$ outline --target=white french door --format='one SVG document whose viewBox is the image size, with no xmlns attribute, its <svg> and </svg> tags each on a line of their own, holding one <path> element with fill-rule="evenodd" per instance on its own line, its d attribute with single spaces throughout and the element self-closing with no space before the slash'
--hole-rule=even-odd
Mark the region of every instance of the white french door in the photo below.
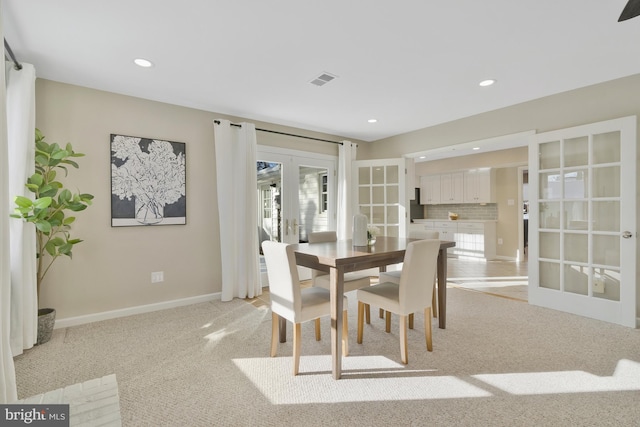
<svg viewBox="0 0 640 427">
<path fill-rule="evenodd" d="M 308 232 L 336 230 L 336 179 L 335 175 L 336 161 L 335 157 L 273 147 L 259 146 L 257 152 L 257 175 L 258 219 L 259 241 L 269 240 L 290 243 L 307 242 Z M 310 269 L 298 268 L 302 280 L 310 278 Z"/>
<path fill-rule="evenodd" d="M 636 116 L 533 135 L 529 148 L 529 303 L 636 328 Z"/>
</svg>

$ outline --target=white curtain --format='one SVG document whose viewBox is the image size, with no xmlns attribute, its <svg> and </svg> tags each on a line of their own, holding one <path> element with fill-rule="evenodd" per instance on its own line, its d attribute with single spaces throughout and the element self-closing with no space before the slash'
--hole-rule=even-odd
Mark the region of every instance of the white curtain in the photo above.
<svg viewBox="0 0 640 427">
<path fill-rule="evenodd" d="M 214 129 L 218 202 L 222 271 L 222 301 L 229 301 L 235 298 L 252 298 L 262 293 L 259 270 L 258 214 L 257 205 L 256 133 L 254 123 L 240 123 L 240 127 L 231 125 L 229 120 L 214 120 Z"/>
<path fill-rule="evenodd" d="M 0 237 L 0 373 L 0 403 L 8 403 L 17 400 L 17 392 L 14 365 L 10 345 L 10 311 L 11 289 L 9 240 L 5 237 L 9 235 L 10 208 L 8 202 L 10 198 L 9 191 L 7 118 L 3 112 L 0 117 Z M 0 68 L 0 104 L 4 113 L 6 109 L 5 67 Z M 0 35 L 4 40 L 2 25 L 2 6 L 0 2 Z"/>
<path fill-rule="evenodd" d="M 33 65 L 22 63 L 22 70 L 17 70 L 10 63 L 6 70 L 6 85 L 8 152 L 10 167 L 9 174 L 9 182 L 10 206 L 13 206 L 12 198 L 17 195 L 33 198 L 33 194 L 25 188 L 26 179 L 33 174 L 35 169 L 34 164 L 35 153 L 34 140 L 35 118 L 35 70 Z M 10 222 L 11 291 L 11 346 L 13 357 L 22 354 L 23 350 L 33 347 L 37 340 L 37 314 L 38 306 L 36 286 L 36 247 L 35 226 L 13 218 Z"/>
<path fill-rule="evenodd" d="M 346 240 L 352 238 L 352 222 L 354 198 L 352 192 L 352 163 L 356 158 L 356 154 L 357 144 L 347 141 L 343 141 L 339 147 L 338 170 L 338 191 L 337 214 L 337 236 L 339 240 Z"/>
</svg>

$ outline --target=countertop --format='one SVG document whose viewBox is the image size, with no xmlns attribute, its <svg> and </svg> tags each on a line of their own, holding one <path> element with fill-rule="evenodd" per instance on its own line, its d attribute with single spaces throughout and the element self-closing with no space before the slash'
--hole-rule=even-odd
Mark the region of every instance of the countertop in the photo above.
<svg viewBox="0 0 640 427">
<path fill-rule="evenodd" d="M 422 224 L 428 222 L 441 222 L 443 221 L 460 223 L 465 222 L 472 222 L 476 223 L 481 222 L 481 223 L 492 222 L 497 222 L 497 220 L 492 220 L 470 219 L 460 219 L 456 220 L 442 219 L 414 219 L 413 222 L 415 224 Z"/>
</svg>

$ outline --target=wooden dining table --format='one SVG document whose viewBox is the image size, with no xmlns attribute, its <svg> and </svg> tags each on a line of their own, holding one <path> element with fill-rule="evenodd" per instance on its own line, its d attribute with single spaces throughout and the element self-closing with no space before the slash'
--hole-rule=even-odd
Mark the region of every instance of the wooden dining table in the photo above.
<svg viewBox="0 0 640 427">
<path fill-rule="evenodd" d="M 347 240 L 309 244 L 303 243 L 294 245 L 295 256 L 297 265 L 326 272 L 330 274 L 332 375 L 336 379 L 341 378 L 342 364 L 342 350 L 341 346 L 343 301 L 344 289 L 344 274 L 349 272 L 377 268 L 385 272 L 388 265 L 402 263 L 408 243 L 418 239 L 378 236 L 375 243 L 370 246 L 353 246 L 352 240 Z M 439 327 L 444 330 L 446 326 L 446 286 L 447 264 L 447 249 L 456 246 L 454 241 L 441 241 L 437 264 L 437 290 L 439 318 Z M 280 328 L 280 341 L 286 340 L 285 328 Z"/>
</svg>

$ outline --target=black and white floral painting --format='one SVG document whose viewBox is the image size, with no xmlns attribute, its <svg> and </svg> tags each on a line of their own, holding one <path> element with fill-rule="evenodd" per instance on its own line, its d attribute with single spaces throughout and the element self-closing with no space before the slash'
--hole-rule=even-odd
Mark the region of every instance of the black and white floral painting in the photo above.
<svg viewBox="0 0 640 427">
<path fill-rule="evenodd" d="M 160 140 L 111 134 L 111 218 L 112 226 L 166 225 L 186 224 L 186 144 Z"/>
</svg>

